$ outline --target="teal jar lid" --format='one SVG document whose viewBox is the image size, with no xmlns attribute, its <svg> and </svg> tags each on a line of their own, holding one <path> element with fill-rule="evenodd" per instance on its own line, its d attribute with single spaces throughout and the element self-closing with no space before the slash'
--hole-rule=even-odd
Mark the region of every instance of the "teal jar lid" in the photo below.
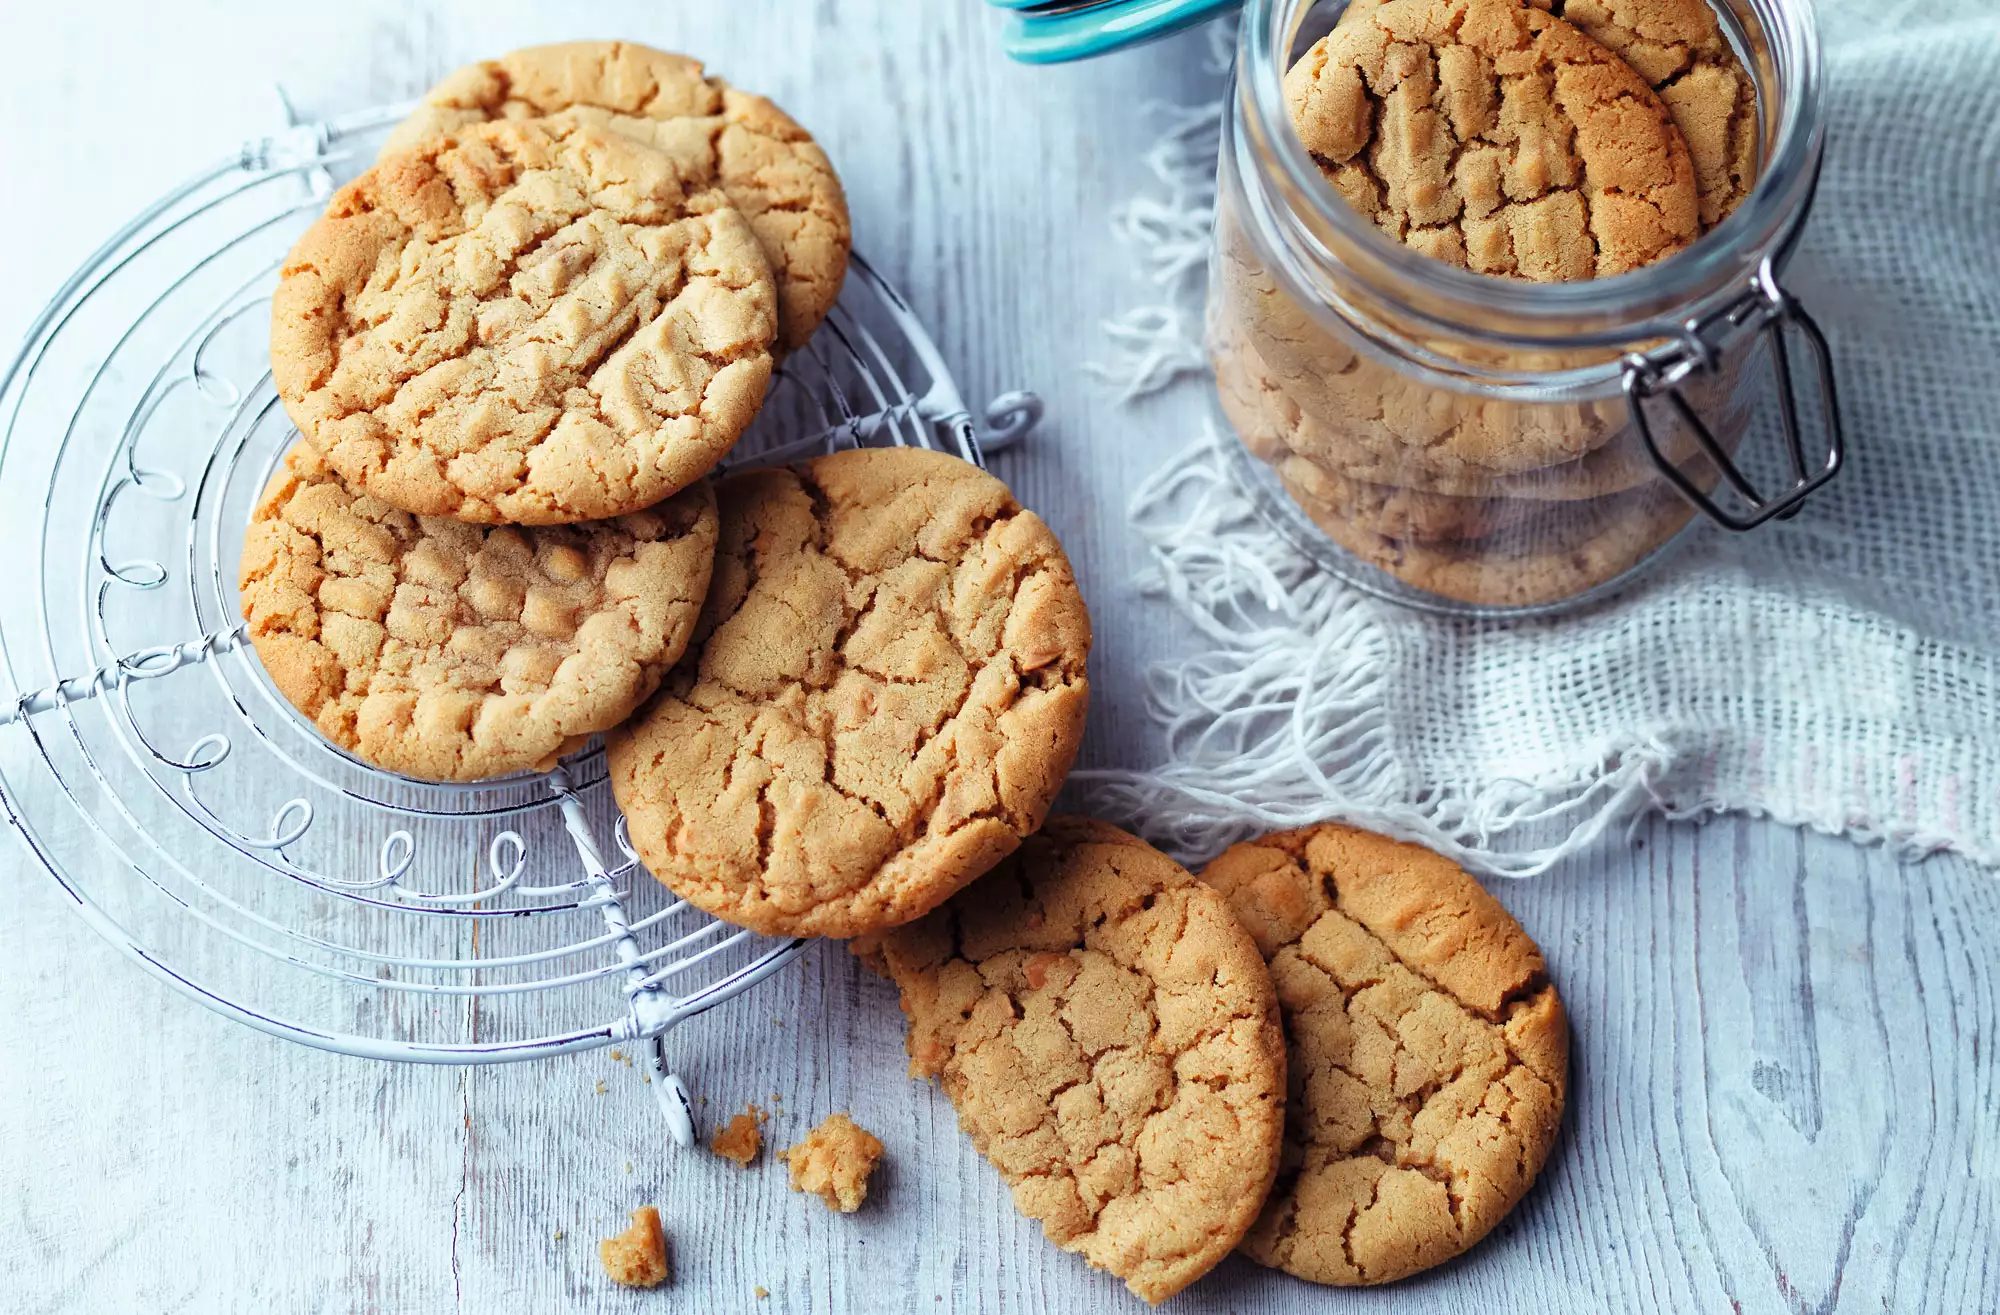
<svg viewBox="0 0 2000 1315">
<path fill-rule="evenodd" d="M 1238 7 L 1241 0 L 1080 0 L 1072 5 L 1044 0 L 989 0 L 997 6 L 1016 11 L 1008 17 L 1003 34 L 1003 47 L 1012 58 L 1026 63 L 1047 64 L 1086 59 L 1159 38 L 1209 20 Z"/>
</svg>

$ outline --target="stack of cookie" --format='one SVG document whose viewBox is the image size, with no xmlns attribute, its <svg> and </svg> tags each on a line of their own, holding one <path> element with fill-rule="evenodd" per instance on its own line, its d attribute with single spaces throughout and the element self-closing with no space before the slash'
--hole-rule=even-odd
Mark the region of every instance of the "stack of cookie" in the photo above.
<svg viewBox="0 0 2000 1315">
<path fill-rule="evenodd" d="M 1502 907 L 1456 866 L 1424 850 L 1333 824 L 1269 836 L 1226 851 L 1197 879 L 1142 841 L 1102 822 L 1059 816 L 992 874 L 918 922 L 856 941 L 855 952 L 900 988 L 913 1076 L 937 1078 L 974 1143 L 1012 1186 L 1015 1204 L 1056 1243 L 1124 1279 L 1137 1296 L 1159 1303 L 1207 1272 L 1234 1250 L 1313 1282 L 1343 1285 L 1387 1283 L 1443 1262 L 1477 1243 L 1525 1194 L 1551 1151 L 1567 1091 L 1567 1023 L 1538 950 Z"/>
<path fill-rule="evenodd" d="M 831 308 L 844 276 L 850 232 L 840 181 L 812 137 L 773 105 L 706 75 L 698 61 L 623 43 L 583 43 L 527 49 L 452 74 L 394 134 L 376 165 L 339 191 L 286 259 L 273 303 L 271 361 L 278 393 L 303 437 L 253 513 L 239 580 L 251 640 L 276 686 L 337 746 L 381 768 L 432 779 L 471 780 L 539 769 L 630 716 L 684 652 L 707 591 L 721 525 L 706 477 L 760 410 L 777 354 L 802 343 Z"/>
<path fill-rule="evenodd" d="M 1333 192 L 1394 239 L 1438 261 L 1500 277 L 1543 283 L 1593 279 L 1635 270 L 1671 257 L 1728 217 L 1755 182 L 1757 94 L 1706 0 L 1353 0 L 1332 31 L 1295 62 L 1284 82 L 1291 123 Z M 1500 398 L 1370 350 L 1330 312 L 1300 304 L 1266 265 L 1240 214 L 1221 213 L 1209 342 L 1225 413 L 1251 451 L 1274 467 L 1291 497 L 1336 544 L 1420 590 L 1466 603 L 1536 605 L 1577 595 L 1620 574 L 1680 529 L 1691 515 L 1635 436 L 1623 401 Z M 1531 378 L 1600 362 L 1600 355 L 1469 346 L 1470 335 L 1429 348 L 1452 368 Z M 1695 400 L 1730 442 L 1746 409 L 1733 372 L 1724 372 Z M 1673 454 L 1699 482 L 1715 475 L 1685 434 Z"/>
<path fill-rule="evenodd" d="M 1082 735 L 1090 625 L 1068 563 L 1052 533 L 992 476 L 940 452 L 863 448 L 784 469 L 706 478 L 763 405 L 775 358 L 804 344 L 836 301 L 849 255 L 849 222 L 839 178 L 809 134 L 774 105 L 710 77 L 692 58 L 603 41 L 529 49 L 460 70 L 432 91 L 371 168 L 339 191 L 285 261 L 272 311 L 272 374 L 302 439 L 266 492 L 249 526 L 239 583 L 252 645 L 278 688 L 333 744 L 366 763 L 420 778 L 465 781 L 545 769 L 601 732 L 634 842 L 654 872 L 698 905 L 762 931 L 849 936 L 916 917 L 995 863 L 1040 824 Z"/>
</svg>

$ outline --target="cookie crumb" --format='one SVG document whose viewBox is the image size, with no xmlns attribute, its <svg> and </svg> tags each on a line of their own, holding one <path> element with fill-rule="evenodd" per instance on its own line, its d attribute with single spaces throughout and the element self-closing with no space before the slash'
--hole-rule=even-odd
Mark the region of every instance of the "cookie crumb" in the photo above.
<svg viewBox="0 0 2000 1315">
<path fill-rule="evenodd" d="M 767 1289 L 760 1285 L 753 1288 L 755 1298 L 761 1301 L 767 1299 L 770 1295 Z"/>
<path fill-rule="evenodd" d="M 755 1103 L 751 1103 L 745 1112 L 734 1116 L 727 1124 L 716 1131 L 711 1143 L 713 1153 L 747 1168 L 758 1157 L 762 1144 L 760 1125 L 769 1118 Z"/>
<path fill-rule="evenodd" d="M 624 1173 L 629 1174 L 633 1172 L 633 1163 L 627 1160 L 624 1165 Z"/>
<path fill-rule="evenodd" d="M 830 1115 L 801 1142 L 784 1151 L 793 1190 L 818 1194 L 830 1209 L 843 1213 L 855 1212 L 867 1197 L 867 1181 L 884 1152 L 883 1144 L 843 1112 Z"/>
<path fill-rule="evenodd" d="M 666 1242 L 657 1208 L 644 1205 L 631 1213 L 632 1226 L 623 1233 L 599 1242 L 600 1260 L 608 1276 L 619 1285 L 641 1288 L 657 1287 L 668 1280 L 669 1272 Z"/>
<path fill-rule="evenodd" d="M 601 1095 L 607 1094 L 608 1089 L 606 1084 L 601 1078 L 594 1083 L 594 1094 Z"/>
<path fill-rule="evenodd" d="M 559 1229 L 554 1232 L 553 1239 L 556 1243 L 563 1241 L 566 1235 L 564 1230 Z"/>
</svg>

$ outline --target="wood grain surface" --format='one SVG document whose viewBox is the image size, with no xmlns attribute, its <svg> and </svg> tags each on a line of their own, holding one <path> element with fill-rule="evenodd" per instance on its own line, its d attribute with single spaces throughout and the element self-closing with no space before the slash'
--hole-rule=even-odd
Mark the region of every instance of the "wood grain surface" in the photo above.
<svg viewBox="0 0 2000 1315">
<path fill-rule="evenodd" d="M 775 1110 L 767 1136 L 781 1147 L 832 1110 L 849 1109 L 889 1147 L 869 1205 L 847 1218 L 791 1192 L 770 1156 L 746 1172 L 706 1154 L 673 1152 L 636 1072 L 605 1054 L 483 1070 L 394 1066 L 332 1056 L 251 1033 L 167 992 L 92 936 L 11 836 L 0 857 L 0 1312 L 203 1312 L 1077 1311 L 1138 1308 L 1120 1285 L 1045 1244 L 961 1136 L 943 1098 L 906 1078 L 894 994 L 836 946 L 817 946 L 797 970 L 673 1034 L 674 1050 L 710 1124 L 751 1100 Z M 1547 876 L 1496 892 L 1544 946 L 1575 1025 L 1574 1101 L 1551 1168 L 1510 1222 L 1466 1259 L 1382 1294 L 1323 1291 L 1234 1260 L 1172 1304 L 1179 1311 L 1868 1311 L 2000 1311 L 1999 885 L 1956 860 L 1909 865 L 1826 838 L 1731 818 L 1703 827 L 1652 822 Z M 239 140 L 275 127 L 274 81 L 313 115 L 409 96 L 462 60 L 561 36 L 620 35 L 701 54 L 724 76 L 773 95 L 819 134 L 848 180 L 859 245 L 911 296 L 974 401 L 1017 386 L 1041 391 L 1050 417 L 1030 444 L 994 465 L 1066 540 L 1099 625 L 1086 763 L 1143 765 L 1155 754 L 1139 690 L 1142 667 L 1192 639 L 1130 585 L 1143 549 L 1123 528 L 1123 498 L 1137 475 L 1190 437 L 1191 394 L 1120 408 L 1078 366 L 1108 351 L 1097 322 L 1152 295 L 1109 234 L 1109 207 L 1144 185 L 1149 101 L 1212 97 L 1199 35 L 1076 68 L 1024 70 L 999 57 L 987 7 L 972 0 L 759 0 L 572 6 L 380 0 L 297 8 L 214 1 L 187 5 L 6 6 L 10 74 L 1 80 L 0 335 L 10 345 L 71 266 L 138 205 Z M 611 1290 L 596 1266 L 595 1244 L 641 1202 L 660 1205 L 673 1243 L 674 1284 L 650 1295 Z"/>
</svg>

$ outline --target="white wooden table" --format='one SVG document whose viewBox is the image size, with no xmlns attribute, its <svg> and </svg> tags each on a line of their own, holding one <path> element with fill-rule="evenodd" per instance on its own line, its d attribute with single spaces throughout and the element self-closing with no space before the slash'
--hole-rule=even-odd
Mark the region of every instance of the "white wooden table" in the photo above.
<svg viewBox="0 0 2000 1315">
<path fill-rule="evenodd" d="M 833 1109 L 849 1108 L 888 1143 L 889 1161 L 863 1214 L 842 1218 L 787 1190 L 781 1167 L 744 1173 L 708 1155 L 670 1152 L 646 1091 L 606 1055 L 478 1071 L 373 1065 L 277 1042 L 212 1016 L 142 976 L 68 914 L 15 840 L 0 841 L 0 1312 L 368 1312 L 1089 1310 L 1136 1308 L 1121 1286 L 1046 1245 L 960 1136 L 941 1096 L 904 1078 L 894 995 L 835 947 L 818 947 L 797 971 L 675 1035 L 675 1051 L 712 1110 L 783 1099 L 768 1133 L 780 1146 Z M 2000 1311 L 2000 885 L 1955 860 L 1916 864 L 1758 823 L 1729 819 L 1703 828 L 1656 823 L 1546 877 L 1498 891 L 1547 951 L 1575 1025 L 1574 1104 L 1552 1166 L 1512 1220 L 1468 1259 L 1382 1295 L 1316 1289 L 1233 1260 L 1175 1304 L 1186 1311 L 1423 1310 Z M 1129 589 L 1142 552 L 1120 514 L 1132 476 L 1187 437 L 1187 397 L 1120 409 L 1077 368 L 1105 351 L 1098 319 L 1149 297 L 1107 231 L 1108 206 L 1143 185 L 1144 101 L 1212 95 L 1196 37 L 1076 68 L 1028 71 L 999 57 L 986 7 L 969 0 L 722 0 L 580 6 L 382 0 L 297 8 L 212 0 L 196 5 L 7 6 L 0 145 L 0 339 L 11 345 L 64 273 L 134 208 L 234 142 L 275 127 L 274 80 L 310 114 L 407 97 L 462 60 L 556 37 L 620 35 L 703 54 L 722 73 L 773 95 L 814 129 L 845 173 L 861 246 L 911 295 L 974 400 L 1020 385 L 1042 392 L 1050 417 L 1028 447 L 995 463 L 1070 546 L 1099 624 L 1087 764 L 1142 764 L 1154 753 L 1138 691 L 1143 664 L 1188 640 L 1166 609 Z M 653 1295 L 613 1291 L 597 1271 L 594 1242 L 648 1200 L 667 1216 L 678 1277 Z"/>
</svg>

